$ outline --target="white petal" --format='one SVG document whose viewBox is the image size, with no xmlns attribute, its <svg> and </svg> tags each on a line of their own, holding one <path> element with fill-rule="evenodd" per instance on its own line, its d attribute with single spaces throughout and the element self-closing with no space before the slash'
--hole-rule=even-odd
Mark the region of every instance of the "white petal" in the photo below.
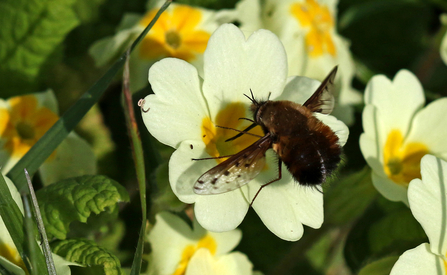
<svg viewBox="0 0 447 275">
<path fill-rule="evenodd" d="M 143 110 L 150 110 L 142 113 L 143 120 L 146 126 L 153 136 L 163 143 L 176 148 L 183 141 L 188 139 L 197 140 L 201 140 L 201 131 L 202 120 L 208 116 L 208 110 L 200 89 L 201 82 L 196 70 L 193 66 L 182 60 L 171 58 L 167 58 L 154 64 L 149 71 L 149 80 L 156 95 L 150 95 L 145 98 L 145 103 L 142 107 Z"/>
<path fill-rule="evenodd" d="M 48 108 L 49 109 L 56 114 L 60 113 L 59 112 L 57 100 L 55 95 L 53 91 L 49 89 L 50 90 L 48 90 L 44 92 L 31 94 L 34 95 L 36 97 L 38 102 L 39 106 Z"/>
<path fill-rule="evenodd" d="M 243 186 L 244 187 L 229 192 L 217 195 L 197 195 L 194 208 L 195 214 L 198 221 L 205 229 L 215 232 L 222 232 L 235 229 L 243 220 L 248 210 L 249 205 L 241 190 L 247 187 Z"/>
<path fill-rule="evenodd" d="M 376 143 L 376 147 L 382 150 L 382 144 L 384 144 L 387 137 L 386 136 L 388 133 L 384 126 L 384 124 L 381 120 L 381 115 L 380 117 L 379 111 L 377 107 L 373 105 L 365 105 L 362 115 L 362 120 L 364 132 L 368 137 L 368 138 L 373 139 Z M 381 156 L 381 150 L 379 155 L 379 151 L 377 156 Z"/>
<path fill-rule="evenodd" d="M 365 104 L 373 104 L 378 110 L 383 119 L 382 123 L 386 124 L 385 131 L 387 133 L 393 129 L 399 129 L 405 137 L 409 129 L 411 120 L 418 109 L 419 109 L 423 106 L 425 101 L 424 96 L 423 89 L 418 79 L 410 72 L 406 70 L 400 70 L 396 75 L 392 82 L 383 75 L 379 75 L 375 76 L 369 81 L 365 91 Z"/>
<path fill-rule="evenodd" d="M 209 157 L 209 155 L 205 153 L 205 144 L 201 141 L 190 141 L 186 140 L 180 144 L 179 148 L 172 154 L 169 163 L 169 179 L 172 189 L 175 194 L 182 202 L 189 203 L 194 203 L 197 196 L 193 191 L 193 186 L 199 177 L 208 170 L 217 165 L 216 160 L 207 160 L 193 161 L 192 158 L 200 158 Z"/>
<path fill-rule="evenodd" d="M 261 8 L 262 10 L 261 4 L 259 0 L 242 0 L 237 2 L 236 7 L 237 18 L 240 23 L 240 29 L 244 32 L 252 33 L 254 31 L 263 28 L 263 23 L 261 19 Z"/>
<path fill-rule="evenodd" d="M 90 146 L 86 141 L 82 139 L 76 134 L 72 132 L 57 148 L 55 157 L 47 160 L 42 165 L 39 170 L 44 184 L 48 185 L 67 178 L 85 175 L 92 175 L 96 173 L 96 158 Z"/>
<path fill-rule="evenodd" d="M 274 100 L 286 100 L 294 102 L 302 105 L 312 96 L 322 82 L 306 77 L 296 76 L 292 76 L 287 79 L 287 83 L 282 94 L 278 98 L 274 98 Z"/>
<path fill-rule="evenodd" d="M 209 251 L 205 249 L 199 249 L 192 257 L 188 265 L 185 275 L 240 275 L 251 274 L 252 265 L 249 261 L 246 256 L 241 253 L 237 252 L 231 253 L 218 258 L 219 259 L 213 258 Z"/>
<path fill-rule="evenodd" d="M 360 148 L 363 155 L 366 161 L 375 173 L 381 177 L 387 177 L 383 169 L 382 156 L 381 158 L 380 150 L 378 147 L 377 141 L 375 139 L 371 138 L 364 133 L 360 135 Z"/>
<path fill-rule="evenodd" d="M 235 229 L 237 230 L 233 230 L 225 232 L 217 233 L 213 232 L 209 232 L 210 236 L 212 236 L 215 240 L 217 244 L 217 249 L 215 255 L 218 256 L 225 254 L 233 250 L 239 243 L 242 237 L 242 233 L 241 230 Z"/>
<path fill-rule="evenodd" d="M 318 190 L 308 187 L 304 187 L 293 181 L 291 174 L 287 170 L 283 164 L 282 169 L 282 179 L 263 188 L 259 193 L 253 204 L 253 208 L 270 231 L 279 237 L 285 240 L 294 241 L 300 239 L 303 233 L 303 228 L 302 223 L 314 228 L 319 228 L 323 221 L 323 196 Z M 258 191 L 261 185 L 277 177 L 277 161 L 271 149 L 267 155 L 269 171 L 264 171 L 253 181 L 248 186 L 248 193 L 251 201 Z"/>
<path fill-rule="evenodd" d="M 391 271 L 390 275 L 424 275 L 428 274 L 433 275 L 445 275 L 445 266 L 443 261 L 440 257 L 435 255 L 430 252 L 428 243 L 424 243 L 413 249 L 409 250 L 405 252 L 401 255 Z"/>
<path fill-rule="evenodd" d="M 412 128 L 405 142 L 421 142 L 426 145 L 431 153 L 442 158 L 447 158 L 447 144 L 445 140 L 447 136 L 447 120 L 445 119 L 447 107 L 447 98 L 443 98 L 435 101 L 426 106 L 425 108 L 418 112 L 414 118 Z"/>
<path fill-rule="evenodd" d="M 222 104 L 230 102 L 248 102 L 243 94 L 249 94 L 251 89 L 256 96 L 262 98 L 267 98 L 270 92 L 273 99 L 277 97 L 282 91 L 285 85 L 287 74 L 287 64 L 285 51 L 279 39 L 272 33 L 266 30 L 259 30 L 253 33 L 246 41 L 243 33 L 236 26 L 229 24 L 224 24 L 216 30 L 216 31 L 211 37 L 204 55 L 204 80 L 203 91 L 209 105 L 211 116 L 215 117 L 218 111 L 222 108 Z"/>
<path fill-rule="evenodd" d="M 377 174 L 373 171 L 372 174 L 372 181 L 375 188 L 386 198 L 392 201 L 401 201 L 407 205 L 408 205 L 407 188 L 401 185 L 395 183 L 387 177 L 382 177 Z"/>
<path fill-rule="evenodd" d="M 446 162 L 431 155 L 425 155 L 421 161 L 421 170 L 422 180 L 416 178 L 410 182 L 408 193 L 410 208 L 415 217 L 424 229 L 428 237 L 432 251 L 440 255 L 445 255 L 447 252 L 447 164 Z"/>
<path fill-rule="evenodd" d="M 156 221 L 155 225 L 148 235 L 148 239 L 151 245 L 153 251 L 152 255 L 153 261 L 151 261 L 151 269 L 155 270 L 157 274 L 171 274 L 176 270 L 177 266 L 181 259 L 184 249 L 189 245 L 196 245 L 197 241 L 202 237 L 205 232 L 203 230 L 198 230 L 193 232 L 189 226 L 184 221 L 172 214 L 167 212 L 162 212 L 156 215 Z"/>
</svg>

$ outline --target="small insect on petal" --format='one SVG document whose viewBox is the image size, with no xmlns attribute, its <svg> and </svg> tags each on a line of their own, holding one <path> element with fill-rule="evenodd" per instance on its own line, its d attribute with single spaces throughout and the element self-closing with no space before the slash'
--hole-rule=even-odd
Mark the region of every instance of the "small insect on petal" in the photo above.
<svg viewBox="0 0 447 275">
<path fill-rule="evenodd" d="M 252 200 L 251 205 L 263 187 L 281 179 L 281 163 L 284 163 L 295 180 L 302 185 L 313 186 L 322 184 L 326 179 L 337 167 L 340 161 L 341 147 L 338 142 L 338 138 L 331 128 L 316 118 L 313 114 L 314 112 L 328 114 L 334 109 L 334 99 L 333 95 L 334 83 L 337 67 L 335 67 L 325 79 L 311 97 L 302 105 L 289 101 L 260 101 L 255 99 L 252 92 L 251 97 L 247 96 L 252 102 L 251 109 L 253 113 L 253 123 L 246 130 L 227 141 L 236 139 L 255 126 L 260 125 L 265 135 L 248 147 L 203 174 L 194 185 L 194 193 L 204 195 L 219 194 L 234 190 L 246 184 L 258 175 L 265 165 L 265 154 L 268 149 L 272 148 L 278 157 L 278 177 L 273 180 L 262 185 Z"/>
</svg>

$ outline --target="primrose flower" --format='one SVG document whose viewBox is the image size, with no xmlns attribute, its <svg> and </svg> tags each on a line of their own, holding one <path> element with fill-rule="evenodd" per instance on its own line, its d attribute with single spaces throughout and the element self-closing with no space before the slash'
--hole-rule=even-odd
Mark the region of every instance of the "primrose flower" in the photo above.
<svg viewBox="0 0 447 275">
<path fill-rule="evenodd" d="M 43 93 L 38 93 L 21 96 L 13 97 L 6 100 L 0 99 L 0 165 L 2 174 L 6 174 L 51 127 L 59 119 L 57 101 L 52 91 L 48 91 Z M 64 178 L 78 176 L 86 174 L 94 174 L 96 170 L 96 162 L 93 152 L 88 144 L 74 133 L 70 133 L 69 135 L 50 156 L 40 168 L 40 172 L 42 179 L 45 184 L 49 184 Z"/>
<path fill-rule="evenodd" d="M 446 258 L 447 250 L 447 241 L 445 237 L 447 233 L 447 222 L 446 218 L 447 212 L 447 195 L 446 191 L 447 187 L 447 162 L 431 155 L 425 155 L 421 161 L 421 171 L 422 179 L 415 179 L 410 182 L 408 190 L 408 196 L 410 208 L 415 218 L 422 226 L 429 240 L 429 243 L 424 243 L 414 248 L 403 253 L 395 264 L 390 274 L 395 275 L 403 274 L 407 275 L 418 274 L 446 274 L 446 270 L 447 262 Z"/>
<path fill-rule="evenodd" d="M 365 107 L 363 113 L 363 124 L 364 132 L 360 138 L 360 148 L 368 164 L 372 169 L 372 180 L 374 185 L 380 193 L 388 199 L 394 201 L 402 201 L 408 205 L 407 190 L 410 180 L 420 177 L 420 160 L 426 154 L 432 154 L 443 159 L 447 159 L 447 144 L 445 140 L 447 136 L 447 122 L 445 118 L 445 111 L 447 107 L 447 98 L 437 99 L 423 108 L 425 102 L 423 89 L 417 78 L 410 72 L 406 70 L 400 70 L 392 82 L 383 75 L 374 76 L 367 85 L 365 93 Z"/>
<path fill-rule="evenodd" d="M 202 56 L 212 32 L 220 25 L 220 20 L 224 20 L 219 14 L 229 14 L 225 12 L 220 13 L 209 10 L 178 4 L 171 4 L 166 11 L 162 13 L 160 17 L 132 55 L 130 62 L 130 80 L 131 90 L 135 91 L 144 87 L 147 85 L 147 72 L 150 66 L 155 62 L 166 57 L 173 57 L 182 59 L 194 65 L 200 69 L 203 65 L 203 60 Z M 149 11 L 142 17 L 131 14 L 124 17 L 123 21 L 116 35 L 99 41 L 93 45 L 90 51 L 98 67 L 110 62 L 115 57 L 123 52 L 126 47 L 139 35 L 155 16 L 159 8 L 165 1 L 149 1 L 156 3 L 149 7 Z"/>
<path fill-rule="evenodd" d="M 239 252 L 230 252 L 241 241 L 241 230 L 234 230 L 222 233 L 217 233 L 209 232 L 204 229 L 194 220 L 193 229 L 184 221 L 173 214 L 166 212 L 162 212 L 156 215 L 156 221 L 155 225 L 148 235 L 148 240 L 151 245 L 152 251 L 150 255 L 148 274 L 166 275 L 170 274 L 181 275 L 211 275 L 215 274 L 224 275 L 224 274 L 233 275 L 252 274 L 252 265 L 246 256 Z"/>
<path fill-rule="evenodd" d="M 336 79 L 337 93 L 337 103 L 332 114 L 348 124 L 353 124 L 353 110 L 352 105 L 361 103 L 361 95 L 350 86 L 355 73 L 354 62 L 349 50 L 349 43 L 336 32 L 336 6 L 338 1 L 308 0 L 268 0 L 263 2 L 259 0 L 243 0 L 238 4 L 236 9 L 238 12 L 236 16 L 241 22 L 241 29 L 245 31 L 251 31 L 261 28 L 269 29 L 277 35 L 285 47 L 288 58 L 288 75 L 299 75 L 322 80 L 334 66 L 339 65 L 339 72 Z M 254 19 L 253 13 L 257 14 L 258 19 Z"/>
<path fill-rule="evenodd" d="M 22 275 L 29 274 L 25 264 L 22 259 L 13 241 L 3 220 L 0 215 L 0 265 L 12 274 Z M 55 265 L 57 274 L 66 275 L 72 274 L 70 270 L 69 265 L 78 265 L 78 264 L 66 261 L 61 257 L 53 253 L 53 258 Z M 16 203 L 22 213 L 24 213 L 22 201 L 19 193 L 17 189 L 13 183 L 8 177 L 4 177 L 5 181 L 10 192 L 12 197 Z"/>
<path fill-rule="evenodd" d="M 224 141 L 236 135 L 236 131 L 215 127 L 220 126 L 243 130 L 251 123 L 238 118 L 251 118 L 252 114 L 248 111 L 251 102 L 243 95 L 253 91 L 256 98 L 275 100 L 288 100 L 303 104 L 312 95 L 319 85 L 318 81 L 303 77 L 292 77 L 287 80 L 287 56 L 281 43 L 274 34 L 266 30 L 255 31 L 247 40 L 238 28 L 230 24 L 223 24 L 211 37 L 204 55 L 204 78 L 200 77 L 194 67 L 184 61 L 171 58 L 165 59 L 153 65 L 149 72 L 149 79 L 155 94 L 147 96 L 142 107 L 143 120 L 150 133 L 161 142 L 176 149 L 169 162 L 169 179 L 173 191 L 180 200 L 190 204 L 195 203 L 194 208 L 197 221 L 207 230 L 221 232 L 234 229 L 241 223 L 247 212 L 250 204 L 261 185 L 277 177 L 277 159 L 271 149 L 267 151 L 267 164 L 258 176 L 250 182 L 238 189 L 218 195 L 198 195 L 193 192 L 193 185 L 202 174 L 225 159 L 216 159 L 195 161 L 191 159 L 225 156 L 237 153 L 254 143 L 259 137 L 244 135 L 230 142 Z M 268 228 L 275 234 L 284 240 L 299 240 L 303 233 L 303 224 L 319 229 L 323 221 L 323 196 L 317 188 L 304 187 L 293 181 L 292 177 L 283 165 L 282 179 L 262 189 L 252 206 Z M 317 117 L 330 127 L 338 135 L 340 144 L 344 146 L 349 132 L 346 125 L 332 116 L 318 114 Z M 264 135 L 260 127 L 255 127 L 250 133 Z"/>
</svg>

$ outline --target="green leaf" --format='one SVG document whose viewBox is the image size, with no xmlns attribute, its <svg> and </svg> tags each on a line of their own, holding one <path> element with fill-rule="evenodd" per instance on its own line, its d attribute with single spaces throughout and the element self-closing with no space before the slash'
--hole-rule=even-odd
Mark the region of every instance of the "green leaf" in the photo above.
<svg viewBox="0 0 447 275">
<path fill-rule="evenodd" d="M 92 212 L 96 214 L 106 210 L 113 211 L 118 202 L 129 201 L 128 195 L 125 189 L 116 182 L 104 176 L 82 176 L 65 180 L 46 187 L 40 190 L 36 194 L 41 209 L 42 219 L 45 225 L 49 240 L 53 237 L 60 239 L 65 239 L 68 232 L 70 223 L 76 220 L 85 223 Z"/>
<path fill-rule="evenodd" d="M 409 248 L 414 247 L 427 240 L 426 234 L 420 224 L 415 219 L 409 209 L 405 207 L 400 210 L 390 213 L 372 225 L 369 230 L 368 239 L 372 253 L 377 254 L 389 251 L 394 251 L 401 252 L 405 251 Z"/>
<path fill-rule="evenodd" d="M 92 241 L 86 240 L 71 239 L 67 240 L 59 241 L 52 243 L 53 252 L 69 261 L 78 263 L 91 268 L 99 267 L 106 275 L 125 274 L 121 269 L 121 265 L 117 257 L 112 254 Z"/>
<path fill-rule="evenodd" d="M 346 262 L 355 274 L 365 263 L 371 260 L 391 255 L 399 255 L 409 249 L 413 248 L 422 243 L 428 241 L 424 231 L 417 221 L 413 217 L 409 208 L 400 202 L 391 202 L 385 199 L 379 199 L 368 209 L 352 228 L 347 238 L 344 251 Z"/>
<path fill-rule="evenodd" d="M 362 268 L 358 274 L 359 275 L 386 275 L 390 274 L 390 272 L 396 261 L 398 260 L 399 256 L 389 256 L 373 262 L 367 265 L 363 268 Z"/>
<path fill-rule="evenodd" d="M 16 95 L 18 91 L 25 93 L 33 91 L 36 87 L 36 80 L 44 63 L 48 61 L 50 56 L 61 43 L 69 31 L 79 24 L 79 21 L 73 10 L 74 0 L 2 0 L 0 4 L 0 49 L 0 91 L 4 91 L 1 97 Z"/>
<path fill-rule="evenodd" d="M 337 225 L 340 224 L 344 224 L 353 220 L 361 216 L 369 205 L 374 201 L 378 194 L 371 181 L 371 169 L 367 166 L 359 172 L 350 175 L 335 183 L 325 192 L 325 218 L 327 222 Z"/>
</svg>

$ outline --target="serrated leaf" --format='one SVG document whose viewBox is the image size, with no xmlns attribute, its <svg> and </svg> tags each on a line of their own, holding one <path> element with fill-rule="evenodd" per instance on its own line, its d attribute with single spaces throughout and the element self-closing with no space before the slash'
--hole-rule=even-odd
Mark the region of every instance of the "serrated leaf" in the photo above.
<svg viewBox="0 0 447 275">
<path fill-rule="evenodd" d="M 54 237 L 60 239 L 65 239 L 68 232 L 70 223 L 74 221 L 86 222 L 88 217 L 93 213 L 98 214 L 103 211 L 107 210 L 112 211 L 116 207 L 118 202 L 129 201 L 129 197 L 125 189 L 118 183 L 104 176 L 80 176 L 82 177 L 71 178 L 46 187 L 40 190 L 36 193 L 44 223 L 47 230 L 49 240 Z"/>
<path fill-rule="evenodd" d="M 333 184 L 325 193 L 325 212 L 326 222 L 338 225 L 346 223 L 355 219 L 362 215 L 366 209 L 374 200 L 378 194 L 371 181 L 371 168 L 367 167 L 358 172 L 346 177 L 340 181 Z"/>
<path fill-rule="evenodd" d="M 4 96 L 17 95 L 17 90 L 23 93 L 32 92 L 36 79 L 42 66 L 63 40 L 69 31 L 79 24 L 79 20 L 73 11 L 73 7 L 74 0 L 2 0 L 0 4 L 0 49 L 0 91 L 10 93 Z"/>
<path fill-rule="evenodd" d="M 58 241 L 52 244 L 53 252 L 65 258 L 66 260 L 78 263 L 88 267 L 101 267 L 102 271 L 107 275 L 118 275 L 125 274 L 121 269 L 121 264 L 117 257 L 112 254 L 92 241 L 84 240 L 71 239 L 69 240 Z"/>
<path fill-rule="evenodd" d="M 390 272 L 396 261 L 398 260 L 399 256 L 389 256 L 391 257 L 386 257 L 379 260 L 373 262 L 367 265 L 363 268 L 362 268 L 358 274 L 359 275 L 386 275 L 390 274 Z"/>
</svg>

